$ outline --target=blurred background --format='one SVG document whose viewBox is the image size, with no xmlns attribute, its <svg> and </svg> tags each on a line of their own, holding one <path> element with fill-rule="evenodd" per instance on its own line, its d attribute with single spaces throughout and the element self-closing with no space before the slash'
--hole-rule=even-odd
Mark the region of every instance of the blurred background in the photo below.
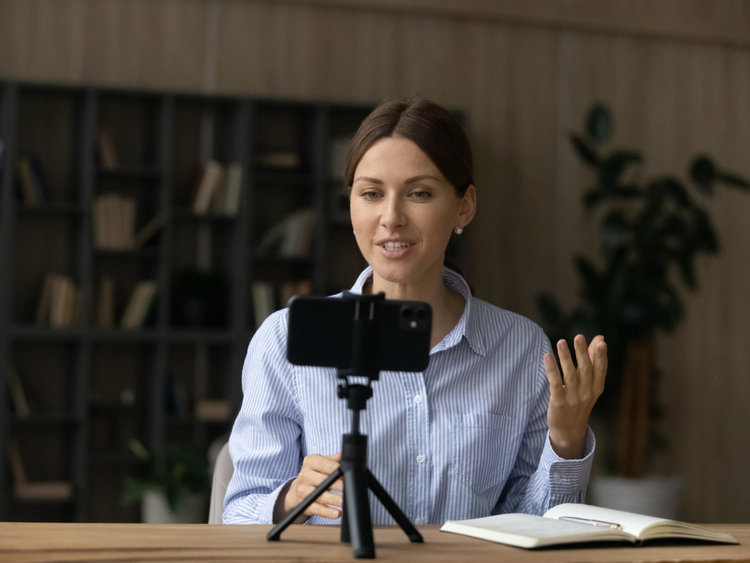
<svg viewBox="0 0 750 563">
<path fill-rule="evenodd" d="M 675 210 L 659 228 L 670 237 L 654 263 L 668 305 L 647 294 L 635 336 L 624 343 L 606 401 L 593 421 L 599 440 L 595 476 L 618 474 L 628 483 L 658 476 L 657 488 L 680 491 L 675 516 L 697 522 L 750 522 L 750 423 L 750 197 L 745 179 L 750 177 L 750 1 L 746 0 L 266 0 L 1 0 L 0 5 L 0 366 L 6 373 L 0 396 L 0 437 L 5 461 L 0 469 L 0 520 L 140 521 L 139 502 L 148 490 L 162 490 L 170 500 L 207 488 L 204 454 L 225 440 L 241 400 L 240 378 L 245 349 L 256 325 L 294 293 L 332 293 L 351 285 L 363 264 L 351 234 L 340 179 L 345 144 L 366 114 L 386 96 L 417 95 L 445 105 L 463 121 L 473 146 L 479 211 L 452 252 L 481 299 L 529 317 L 554 332 L 555 311 L 538 307 L 541 294 L 552 297 L 566 314 L 596 301 L 581 291 L 603 277 L 608 259 L 640 235 L 632 227 L 648 214 L 678 207 L 699 222 L 688 224 Z M 633 316 L 633 304 L 604 293 L 603 301 Z M 641 437 L 634 454 L 623 445 L 622 430 Z M 647 312 L 663 309 L 673 316 L 649 323 Z M 581 254 L 598 269 L 592 272 L 573 259 Z M 619 412 L 627 407 L 639 412 L 629 424 Z M 623 466 L 623 459 L 641 459 L 636 468 Z M 598 204 L 622 205 L 614 215 Z"/>
</svg>

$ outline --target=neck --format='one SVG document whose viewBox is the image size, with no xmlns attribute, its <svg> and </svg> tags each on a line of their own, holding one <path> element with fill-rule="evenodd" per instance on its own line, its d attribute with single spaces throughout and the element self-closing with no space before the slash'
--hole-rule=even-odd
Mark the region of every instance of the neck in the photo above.
<svg viewBox="0 0 750 563">
<path fill-rule="evenodd" d="M 425 302 L 429 304 L 432 309 L 432 315 L 431 348 L 438 344 L 457 324 L 463 312 L 465 305 L 465 299 L 458 293 L 447 288 L 444 284 L 442 278 L 442 263 L 440 268 L 424 276 L 419 280 L 410 280 L 406 283 L 390 282 L 378 276 L 374 271 L 372 281 L 365 285 L 362 293 L 369 294 L 384 292 L 387 299 Z"/>
</svg>

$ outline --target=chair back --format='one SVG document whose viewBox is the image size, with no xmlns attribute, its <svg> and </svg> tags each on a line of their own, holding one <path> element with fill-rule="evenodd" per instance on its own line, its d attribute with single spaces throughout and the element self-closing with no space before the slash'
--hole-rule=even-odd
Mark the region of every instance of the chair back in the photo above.
<svg viewBox="0 0 750 563">
<path fill-rule="evenodd" d="M 233 464 L 229 452 L 228 443 L 225 443 L 219 452 L 216 461 L 213 473 L 213 477 L 210 501 L 209 516 L 208 524 L 222 524 L 223 505 L 226 492 L 229 482 L 233 474 Z"/>
</svg>

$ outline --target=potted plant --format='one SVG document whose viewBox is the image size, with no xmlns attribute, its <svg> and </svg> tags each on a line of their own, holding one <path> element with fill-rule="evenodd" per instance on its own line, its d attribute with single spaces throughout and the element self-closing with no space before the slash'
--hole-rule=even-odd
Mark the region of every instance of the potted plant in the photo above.
<svg viewBox="0 0 750 563">
<path fill-rule="evenodd" d="M 658 331 L 671 332 L 684 316 L 685 305 L 680 294 L 680 285 L 693 291 L 697 286 L 695 264 L 699 255 L 718 253 L 718 238 L 709 214 L 701 204 L 703 198 L 713 196 L 719 185 L 750 191 L 750 182 L 736 175 L 720 170 L 707 155 L 694 157 L 689 170 L 690 184 L 671 174 L 642 180 L 635 172 L 643 159 L 641 152 L 630 150 L 605 150 L 605 143 L 612 137 L 613 119 L 605 105 L 597 104 L 588 113 L 584 134 L 570 134 L 570 141 L 581 161 L 595 172 L 595 184 L 584 193 L 582 202 L 589 215 L 598 218 L 600 257 L 595 261 L 584 256 L 573 257 L 581 285 L 581 304 L 568 314 L 551 295 L 540 295 L 538 307 L 552 342 L 581 332 L 589 338 L 602 333 L 608 345 L 609 369 L 605 391 L 597 404 L 596 413 L 615 433 L 614 445 L 605 452 L 605 469 L 623 478 L 642 478 L 647 474 L 649 451 L 663 442 L 652 423 L 661 413 L 654 392 L 657 374 L 655 336 Z"/>
<path fill-rule="evenodd" d="M 209 462 L 206 455 L 195 448 L 180 444 L 168 444 L 161 455 L 156 454 L 136 439 L 130 439 L 129 448 L 143 464 L 144 472 L 141 478 L 130 477 L 126 481 L 122 497 L 123 504 L 142 503 L 142 522 L 147 523 L 199 523 L 207 521 L 208 507 L 208 493 L 210 489 Z"/>
</svg>

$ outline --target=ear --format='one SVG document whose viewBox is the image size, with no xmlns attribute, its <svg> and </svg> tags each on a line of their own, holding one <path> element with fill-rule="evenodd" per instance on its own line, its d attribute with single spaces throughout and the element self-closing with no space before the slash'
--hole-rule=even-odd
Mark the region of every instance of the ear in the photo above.
<svg viewBox="0 0 750 563">
<path fill-rule="evenodd" d="M 474 185 L 470 185 L 461 199 L 459 203 L 459 215 L 458 220 L 460 226 L 465 227 L 473 220 L 476 210 L 476 190 Z"/>
</svg>

